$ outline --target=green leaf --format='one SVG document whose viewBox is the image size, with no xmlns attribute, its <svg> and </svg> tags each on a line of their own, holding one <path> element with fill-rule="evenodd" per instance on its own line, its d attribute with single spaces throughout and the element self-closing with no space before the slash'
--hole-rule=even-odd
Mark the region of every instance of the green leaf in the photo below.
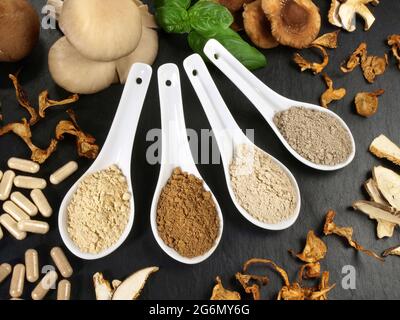
<svg viewBox="0 0 400 320">
<path fill-rule="evenodd" d="M 188 10 L 189 16 L 190 21 L 192 28 L 201 33 L 214 31 L 215 32 L 222 29 L 226 29 L 230 27 L 234 20 L 232 15 L 227 8 L 219 4 L 212 1 L 206 0 L 200 0 Z"/>
<path fill-rule="evenodd" d="M 186 33 L 190 32 L 191 28 L 187 11 L 185 9 L 177 7 L 164 6 L 158 8 L 155 15 L 158 23 L 160 27 L 164 29 L 168 33 Z"/>
<path fill-rule="evenodd" d="M 164 6 L 173 7 L 177 7 L 185 9 L 187 9 L 190 7 L 191 1 L 192 0 L 156 0 L 155 3 L 156 10 L 157 9 Z"/>
<path fill-rule="evenodd" d="M 206 43 L 209 39 L 213 38 L 217 40 L 233 55 L 245 66 L 250 70 L 258 69 L 266 66 L 266 59 L 264 55 L 259 51 L 255 48 L 250 45 L 241 38 L 236 32 L 231 29 L 225 29 L 218 32 L 211 36 L 205 34 L 201 34 L 194 30 L 189 33 L 188 40 L 189 44 L 193 51 L 199 54 L 204 58 L 205 56 L 203 50 Z"/>
</svg>

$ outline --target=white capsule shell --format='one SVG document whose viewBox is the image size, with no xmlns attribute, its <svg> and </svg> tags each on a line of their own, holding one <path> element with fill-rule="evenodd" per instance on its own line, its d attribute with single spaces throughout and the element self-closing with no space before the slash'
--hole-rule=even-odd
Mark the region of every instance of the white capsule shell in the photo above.
<svg viewBox="0 0 400 320">
<path fill-rule="evenodd" d="M 27 235 L 26 232 L 20 231 L 17 226 L 17 222 L 8 214 L 4 214 L 0 216 L 0 223 L 12 236 L 18 240 L 22 240 L 26 238 Z"/>
<path fill-rule="evenodd" d="M 28 282 L 32 283 L 36 282 L 39 278 L 39 263 L 38 252 L 34 249 L 28 249 L 25 253 L 25 260 L 26 274 L 26 278 Z"/>
<path fill-rule="evenodd" d="M 71 290 L 71 284 L 69 280 L 63 279 L 58 283 L 57 290 L 57 300 L 70 300 Z"/>
<path fill-rule="evenodd" d="M 8 160 L 8 167 L 15 170 L 34 174 L 40 171 L 40 165 L 37 163 L 30 160 L 23 159 L 14 157 L 13 157 Z"/>
<path fill-rule="evenodd" d="M 0 184 L 0 201 L 4 201 L 8 199 L 11 192 L 12 187 L 15 176 L 15 173 L 11 170 L 7 170 L 3 175 Z"/>
<path fill-rule="evenodd" d="M 14 179 L 14 185 L 19 188 L 28 189 L 45 189 L 47 185 L 47 183 L 45 179 L 35 177 L 27 176 L 23 176 L 19 175 L 21 176 L 16 176 Z"/>
<path fill-rule="evenodd" d="M 52 270 L 51 270 L 43 277 L 39 283 L 34 289 L 31 294 L 32 299 L 35 300 L 41 300 L 45 297 L 48 292 L 55 284 L 58 278 L 58 275 L 56 271 Z"/>
<path fill-rule="evenodd" d="M 72 276 L 73 272 L 73 270 L 71 265 L 68 260 L 63 251 L 60 247 L 55 247 L 50 251 L 50 255 L 54 262 L 60 273 L 64 278 L 68 278 Z"/>
<path fill-rule="evenodd" d="M 50 182 L 55 185 L 56 185 L 62 182 L 78 170 L 78 166 L 77 162 L 73 161 L 71 161 L 66 164 L 53 173 L 50 177 Z"/>
<path fill-rule="evenodd" d="M 22 296 L 24 288 L 25 278 L 25 266 L 22 264 L 18 264 L 14 266 L 11 282 L 10 286 L 9 293 L 12 298 L 19 298 Z"/>
<path fill-rule="evenodd" d="M 31 191 L 31 197 L 34 203 L 37 207 L 42 216 L 47 218 L 51 216 L 53 212 L 52 208 L 49 203 L 47 199 L 43 193 L 40 189 L 36 189 Z"/>
<path fill-rule="evenodd" d="M 22 220 L 26 220 L 30 219 L 29 215 L 23 210 L 14 203 L 15 202 L 9 201 L 7 201 L 3 203 L 3 210 L 7 213 L 15 220 L 18 222 Z"/>
<path fill-rule="evenodd" d="M 20 231 L 21 231 L 38 234 L 46 234 L 49 230 L 49 225 L 47 222 L 35 220 L 22 220 L 20 221 L 19 221 L 17 226 Z"/>
<path fill-rule="evenodd" d="M 13 192 L 10 197 L 13 202 L 19 207 L 25 211 L 28 215 L 32 217 L 37 215 L 38 211 L 38 208 L 33 204 L 31 200 L 26 197 L 26 196 L 19 192 Z"/>
<path fill-rule="evenodd" d="M 8 277 L 12 270 L 12 269 L 11 265 L 7 263 L 4 263 L 0 265 L 0 284 Z"/>
</svg>

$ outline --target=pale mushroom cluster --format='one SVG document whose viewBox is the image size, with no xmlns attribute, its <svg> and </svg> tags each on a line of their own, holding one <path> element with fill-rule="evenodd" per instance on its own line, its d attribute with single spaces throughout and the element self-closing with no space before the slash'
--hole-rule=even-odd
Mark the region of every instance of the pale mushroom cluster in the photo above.
<svg viewBox="0 0 400 320">
<path fill-rule="evenodd" d="M 60 28 L 64 35 L 50 48 L 48 60 L 50 73 L 54 81 L 67 91 L 83 94 L 92 94 L 107 88 L 113 83 L 125 83 L 132 64 L 139 62 L 151 64 L 155 61 L 158 51 L 158 35 L 156 30 L 157 26 L 153 16 L 148 12 L 148 6 L 137 0 L 49 0 L 48 4 L 53 5 Z"/>
</svg>

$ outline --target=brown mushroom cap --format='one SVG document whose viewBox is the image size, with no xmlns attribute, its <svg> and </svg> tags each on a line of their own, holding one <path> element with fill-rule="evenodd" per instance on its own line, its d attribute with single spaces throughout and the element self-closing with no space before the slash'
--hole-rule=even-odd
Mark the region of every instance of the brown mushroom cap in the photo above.
<svg viewBox="0 0 400 320">
<path fill-rule="evenodd" d="M 59 24 L 61 29 L 70 42 L 82 55 L 91 60 L 100 61 L 111 61 L 116 60 L 129 54 L 135 49 L 139 42 L 141 37 L 141 16 L 137 5 L 131 0 L 65 0 L 61 14 Z"/>
<path fill-rule="evenodd" d="M 115 78 L 115 62 L 100 62 L 88 60 L 79 53 L 69 42 L 66 37 L 62 37 L 50 48 L 48 60 L 50 72 L 54 81 L 60 86 L 66 90 L 75 93 L 86 94 L 90 94 L 98 92 L 110 86 L 113 82 Z"/>
<path fill-rule="evenodd" d="M 243 19 L 244 27 L 246 33 L 254 44 L 259 47 L 264 49 L 273 48 L 279 45 L 275 38 L 272 36 L 270 23 L 266 17 L 261 7 L 261 0 L 257 0 L 249 4 L 244 5 Z"/>
<path fill-rule="evenodd" d="M 313 40 L 315 40 L 319 33 L 321 25 L 321 19 L 318 7 L 310 0 L 262 0 L 262 7 L 271 24 L 272 34 L 277 41 L 281 44 L 296 48 L 304 48 L 309 46 Z"/>
<path fill-rule="evenodd" d="M 10 62 L 20 60 L 28 55 L 32 50 L 38 41 L 40 28 L 40 24 L 38 15 L 35 10 L 29 2 L 25 0 L 0 0 L 0 62 Z"/>
</svg>

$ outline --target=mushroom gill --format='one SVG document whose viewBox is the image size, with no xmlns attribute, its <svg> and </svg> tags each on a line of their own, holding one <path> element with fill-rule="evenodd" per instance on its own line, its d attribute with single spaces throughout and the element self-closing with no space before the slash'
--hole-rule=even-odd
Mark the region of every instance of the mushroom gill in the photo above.
<svg viewBox="0 0 400 320">
<path fill-rule="evenodd" d="M 281 44 L 300 49 L 308 47 L 318 35 L 321 27 L 321 19 L 318 7 L 310 0 L 262 0 L 262 7 L 271 24 L 271 28 L 272 34 L 277 41 Z"/>
</svg>

